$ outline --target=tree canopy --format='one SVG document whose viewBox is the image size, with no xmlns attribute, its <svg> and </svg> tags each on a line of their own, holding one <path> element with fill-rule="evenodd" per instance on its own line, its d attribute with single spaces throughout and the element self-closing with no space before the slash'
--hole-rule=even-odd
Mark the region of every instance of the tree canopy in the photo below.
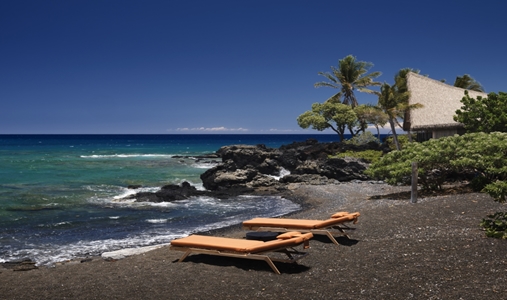
<svg viewBox="0 0 507 300">
<path fill-rule="evenodd" d="M 353 109 L 349 106 L 338 102 L 327 101 L 323 103 L 314 103 L 311 110 L 305 112 L 298 117 L 297 120 L 299 126 L 304 129 L 311 127 L 316 130 L 321 131 L 329 128 L 336 132 L 340 136 L 341 140 L 345 139 L 344 135 L 347 127 L 352 128 L 358 124 L 357 116 Z"/>
<path fill-rule="evenodd" d="M 478 96 L 477 99 L 470 97 L 468 91 L 465 91 L 465 95 L 460 102 L 464 105 L 460 109 L 456 110 L 456 115 L 453 117 L 455 121 L 464 124 L 465 130 L 468 132 L 484 132 L 488 133 L 497 131 L 502 132 L 507 132 L 507 93 L 501 92 L 497 93 L 489 93 L 487 97 Z"/>
<path fill-rule="evenodd" d="M 388 117 L 378 106 L 374 106 L 369 104 L 362 104 L 353 109 L 358 118 L 359 123 L 365 133 L 368 124 L 372 124 L 376 128 L 377 132 L 377 139 L 381 140 L 380 139 L 380 132 L 379 127 L 383 127 L 388 121 Z"/>
</svg>

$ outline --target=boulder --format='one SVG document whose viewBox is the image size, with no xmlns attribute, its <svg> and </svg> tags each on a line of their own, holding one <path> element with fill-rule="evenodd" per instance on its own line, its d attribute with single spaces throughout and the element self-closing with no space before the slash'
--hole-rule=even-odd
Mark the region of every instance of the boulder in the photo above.
<svg viewBox="0 0 507 300">
<path fill-rule="evenodd" d="M 362 172 L 367 169 L 368 165 L 369 164 L 360 159 L 352 158 L 330 158 L 332 159 L 309 160 L 305 161 L 292 172 L 295 174 L 317 174 L 331 179 L 335 179 L 339 181 L 364 180 L 369 178 Z"/>
<path fill-rule="evenodd" d="M 189 182 L 184 182 L 180 185 L 170 184 L 162 187 L 160 191 L 154 192 L 140 192 L 133 195 L 130 195 L 123 199 L 134 199 L 138 202 L 169 202 L 179 200 L 183 200 L 193 196 L 199 196 L 207 194 L 205 191 L 199 191 L 193 186 Z"/>
</svg>

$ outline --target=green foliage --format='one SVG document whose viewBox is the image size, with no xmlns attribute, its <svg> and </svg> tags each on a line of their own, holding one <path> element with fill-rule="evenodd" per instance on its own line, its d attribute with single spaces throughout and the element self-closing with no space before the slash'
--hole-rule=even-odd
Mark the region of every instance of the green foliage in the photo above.
<svg viewBox="0 0 507 300">
<path fill-rule="evenodd" d="M 401 146 L 397 138 L 396 125 L 401 126 L 398 121 L 398 119 L 403 119 L 406 112 L 414 109 L 421 108 L 423 104 L 417 103 L 413 104 L 409 104 L 408 100 L 410 95 L 407 84 L 407 76 L 409 72 L 419 73 L 419 71 L 408 68 L 399 70 L 395 77 L 395 83 L 392 85 L 385 83 L 381 86 L 377 106 L 387 114 L 389 122 L 394 139 L 394 143 L 396 146 L 396 150 L 401 150 Z"/>
<path fill-rule="evenodd" d="M 367 150 L 363 151 L 346 151 L 330 157 L 331 158 L 342 158 L 349 157 L 362 159 L 368 162 L 372 163 L 376 162 L 382 157 L 383 153 L 382 151 L 370 150 Z"/>
<path fill-rule="evenodd" d="M 453 86 L 469 90 L 477 91 L 480 92 L 484 92 L 484 89 L 481 84 L 474 79 L 469 75 L 467 74 L 462 75 L 464 76 L 457 76 Z"/>
<path fill-rule="evenodd" d="M 297 120 L 299 126 L 304 129 L 311 127 L 316 130 L 321 131 L 329 128 L 339 134 L 341 140 L 344 140 L 344 134 L 347 126 L 354 127 L 357 123 L 357 116 L 351 107 L 347 105 L 331 101 L 327 101 L 323 103 L 314 103 L 312 106 L 312 110 L 307 111 L 299 116 Z"/>
<path fill-rule="evenodd" d="M 358 118 L 359 123 L 364 134 L 366 127 L 367 129 L 367 124 L 372 124 L 377 130 L 377 136 L 380 137 L 380 132 L 379 127 L 383 127 L 388 121 L 388 115 L 383 112 L 381 108 L 371 105 L 367 104 L 363 104 L 358 106 L 354 108 L 354 112 L 355 112 Z"/>
<path fill-rule="evenodd" d="M 360 146 L 366 145 L 372 142 L 380 143 L 379 139 L 372 134 L 371 132 L 367 131 L 365 131 L 365 132 L 346 141 L 345 142 L 345 143 L 353 145 Z"/>
<path fill-rule="evenodd" d="M 400 143 L 400 148 L 402 149 L 404 148 L 406 144 L 410 143 L 407 133 L 403 135 L 398 135 L 397 137 L 399 145 Z M 386 138 L 386 142 L 388 146 L 391 150 L 395 150 L 397 149 L 394 141 L 394 137 L 392 135 Z"/>
<path fill-rule="evenodd" d="M 496 238 L 507 239 L 507 212 L 498 212 L 492 215 L 488 215 L 488 219 L 483 219 L 479 226 L 483 227 L 486 231 L 486 236 Z"/>
<path fill-rule="evenodd" d="M 373 80 L 381 75 L 381 72 L 377 72 L 367 73 L 369 69 L 374 65 L 371 62 L 357 61 L 355 56 L 349 55 L 338 61 L 338 67 L 331 66 L 332 73 L 324 72 L 319 72 L 318 74 L 325 77 L 329 81 L 319 82 L 315 83 L 315 87 L 330 87 L 341 90 L 327 101 L 336 101 L 343 97 L 343 104 L 349 105 L 355 108 L 358 104 L 354 92 L 356 89 L 361 92 L 375 94 L 376 92 L 370 89 L 371 86 L 380 86 L 381 83 Z"/>
<path fill-rule="evenodd" d="M 499 202 L 505 202 L 506 198 L 507 190 L 507 182 L 498 180 L 494 182 L 489 184 L 488 184 L 484 187 L 483 191 L 488 194 L 494 198 Z"/>
<path fill-rule="evenodd" d="M 411 176 L 411 163 L 417 161 L 419 180 L 425 190 L 440 189 L 448 174 L 456 172 L 475 172 L 484 175 L 486 179 L 493 182 L 484 186 L 483 191 L 492 196 L 496 201 L 503 202 L 507 193 L 507 145 L 507 133 L 494 132 L 489 134 L 483 133 L 472 133 L 463 135 L 430 140 L 422 143 L 408 143 L 403 150 L 391 152 L 385 155 L 377 162 L 373 164 L 364 172 L 369 176 L 385 180 L 389 184 L 401 183 Z"/>
<path fill-rule="evenodd" d="M 507 93 L 501 92 L 497 93 L 489 93 L 486 99 L 478 95 L 477 99 L 470 97 L 468 91 L 465 91 L 465 95 L 461 101 L 463 105 L 460 109 L 457 110 L 454 120 L 463 124 L 467 132 L 507 132 Z"/>
<path fill-rule="evenodd" d="M 403 150 L 390 152 L 371 165 L 365 173 L 370 176 L 383 179 L 390 184 L 396 184 L 402 182 L 411 176 L 411 163 L 417 161 L 419 180 L 425 189 L 435 189 L 440 188 L 446 177 L 451 172 L 474 172 L 480 175 L 471 181 L 474 190 L 480 190 L 490 195 L 497 202 L 506 202 L 507 188 L 507 133 L 498 132 L 486 133 L 481 132 L 430 140 L 422 143 L 409 143 Z M 487 217 L 490 219 L 483 219 L 481 225 L 485 230 L 488 237 L 507 239 L 507 213 L 498 212 Z"/>
</svg>

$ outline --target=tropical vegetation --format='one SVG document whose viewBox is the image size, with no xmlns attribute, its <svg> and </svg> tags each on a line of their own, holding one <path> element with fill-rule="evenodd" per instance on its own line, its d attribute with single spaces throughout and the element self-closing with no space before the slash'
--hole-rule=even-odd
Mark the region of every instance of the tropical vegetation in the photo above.
<svg viewBox="0 0 507 300">
<path fill-rule="evenodd" d="M 342 103 L 354 107 L 358 106 L 358 102 L 354 92 L 356 90 L 372 94 L 376 94 L 376 91 L 369 89 L 372 86 L 379 86 L 382 84 L 373 80 L 381 75 L 381 72 L 376 72 L 368 73 L 369 69 L 374 66 L 371 62 L 357 61 L 355 56 L 349 55 L 338 61 L 338 67 L 331 66 L 332 72 L 319 72 L 318 74 L 328 79 L 328 81 L 314 83 L 314 87 L 329 87 L 341 90 L 340 91 L 327 100 L 330 101 L 336 101 L 343 98 Z"/>
<path fill-rule="evenodd" d="M 466 90 L 465 95 L 461 101 L 463 105 L 460 109 L 457 110 L 454 120 L 463 124 L 467 132 L 495 132 L 493 131 L 507 132 L 507 93 L 501 92 L 497 93 L 489 93 L 487 97 L 478 96 L 477 99 L 470 97 L 468 92 Z"/>
<path fill-rule="evenodd" d="M 467 74 L 462 75 L 464 76 L 457 76 L 454 83 L 454 86 L 457 87 L 469 90 L 481 92 L 484 92 L 484 87 L 483 89 L 482 85 L 469 75 Z"/>
<path fill-rule="evenodd" d="M 380 131 L 379 127 L 383 127 L 388 121 L 388 115 L 383 112 L 379 107 L 369 104 L 358 105 L 354 110 L 358 118 L 358 119 L 362 132 L 361 136 L 370 132 L 365 130 L 369 124 L 373 125 L 376 129 L 377 133 L 377 140 L 380 140 Z"/>
<path fill-rule="evenodd" d="M 338 134 L 341 141 L 345 140 L 345 132 L 346 128 L 354 128 L 358 123 L 357 115 L 350 106 L 337 102 L 327 101 L 323 103 L 315 103 L 312 105 L 312 109 L 300 115 L 297 119 L 298 124 L 301 128 L 305 129 L 310 127 L 316 130 L 321 131 L 329 128 Z"/>
<path fill-rule="evenodd" d="M 491 196 L 494 200 L 502 203 L 506 201 L 507 193 L 507 132 L 493 132 L 489 133 L 479 132 L 430 140 L 422 143 L 409 143 L 402 151 L 393 151 L 384 156 L 370 166 L 365 172 L 368 176 L 384 180 L 390 184 L 410 183 L 412 168 L 412 162 L 416 162 L 418 166 L 418 180 L 424 189 L 429 190 L 442 189 L 443 184 L 451 174 L 463 174 L 473 178 L 471 185 L 476 191 L 484 192 Z M 485 228 L 488 236 L 507 238 L 505 214 L 499 213 L 489 216 L 480 223 Z"/>
<path fill-rule="evenodd" d="M 412 72 L 418 73 L 420 71 L 408 68 L 400 70 L 394 77 L 394 84 L 392 85 L 385 83 L 381 86 L 377 105 L 387 116 L 393 135 L 393 139 L 397 150 L 400 150 L 401 148 L 396 131 L 396 125 L 402 127 L 398 121 L 398 119 L 403 119 L 408 110 L 416 109 L 422 107 L 420 103 L 409 105 L 408 101 L 410 93 L 409 93 L 407 85 L 407 73 Z"/>
<path fill-rule="evenodd" d="M 338 61 L 338 67 L 331 67 L 332 72 L 328 73 L 320 72 L 319 75 L 326 77 L 328 81 L 315 83 L 315 87 L 330 87 L 340 90 L 323 103 L 314 103 L 311 110 L 300 115 L 297 120 L 300 127 L 315 129 L 321 131 L 329 128 L 337 133 L 343 142 L 347 128 L 353 137 L 345 143 L 356 145 L 362 145 L 379 140 L 365 129 L 372 124 L 380 137 L 379 128 L 389 123 L 393 135 L 385 141 L 393 151 L 385 154 L 381 151 L 348 151 L 329 157 L 353 157 L 363 159 L 372 163 L 365 174 L 393 185 L 410 183 L 412 173 L 412 163 L 416 162 L 418 166 L 418 181 L 424 190 L 440 190 L 448 179 L 458 175 L 470 179 L 470 187 L 475 191 L 487 193 L 496 201 L 505 203 L 507 196 L 507 93 L 489 93 L 487 97 L 470 97 L 468 90 L 484 92 L 483 86 L 469 75 L 457 76 L 453 86 L 466 89 L 462 107 L 455 112 L 454 121 L 464 124 L 467 134 L 434 139 L 422 143 L 412 142 L 408 135 L 397 136 L 395 128 L 401 126 L 400 122 L 410 110 L 421 108 L 420 104 L 409 105 L 409 92 L 407 84 L 407 73 L 412 72 L 418 73 L 420 71 L 408 68 L 402 69 L 394 75 L 394 84 L 375 82 L 380 72 L 367 73 L 374 64 L 367 62 L 357 61 L 354 56 L 350 55 Z M 487 236 L 503 238 L 507 238 L 507 213 L 497 212 L 482 220 L 481 225 L 485 230 Z M 355 94 L 355 90 L 378 95 L 377 105 L 367 104 L 359 105 Z M 379 86 L 378 92 L 369 88 Z"/>
<path fill-rule="evenodd" d="M 365 173 L 372 177 L 384 180 L 390 184 L 404 183 L 409 180 L 412 171 L 411 163 L 416 162 L 418 166 L 419 181 L 425 190 L 435 190 L 442 189 L 443 184 L 450 174 L 461 173 L 472 175 L 484 184 L 481 190 L 491 195 L 496 201 L 505 202 L 507 193 L 507 187 L 504 183 L 507 179 L 507 133 L 494 132 L 492 133 L 472 133 L 434 139 L 420 143 L 409 143 L 402 151 L 393 151 L 383 156 L 378 162 L 371 165 Z"/>
</svg>

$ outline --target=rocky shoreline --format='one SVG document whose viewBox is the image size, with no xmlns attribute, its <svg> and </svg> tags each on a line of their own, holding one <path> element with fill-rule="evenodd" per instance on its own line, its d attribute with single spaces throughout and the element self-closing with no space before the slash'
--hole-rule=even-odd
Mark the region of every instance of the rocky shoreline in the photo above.
<svg viewBox="0 0 507 300">
<path fill-rule="evenodd" d="M 361 217 L 350 234 L 351 240 L 338 237 L 339 246 L 318 237 L 310 241 L 310 255 L 296 265 L 276 263 L 282 274 L 277 275 L 263 262 L 203 255 L 191 255 L 183 263 L 176 262 L 182 253 L 163 247 L 119 260 L 96 258 L 59 265 L 53 268 L 43 268 L 22 272 L 0 267 L 0 295 L 5 299 L 205 299 L 212 297 L 218 299 L 292 299 L 296 298 L 311 299 L 503 299 L 507 290 L 504 281 L 507 275 L 507 241 L 487 238 L 478 225 L 481 219 L 489 213 L 506 210 L 506 204 L 495 203 L 488 195 L 473 193 L 457 194 L 420 198 L 416 204 L 398 196 L 409 188 L 362 182 L 351 182 L 339 184 L 317 185 L 290 184 L 295 201 L 306 203 L 303 210 L 293 213 L 292 218 L 321 219 L 336 211 L 360 211 Z M 238 225 L 202 234 L 240 238 L 244 238 L 246 232 Z"/>
<path fill-rule="evenodd" d="M 296 183 L 314 185 L 336 184 L 341 182 L 362 181 L 370 179 L 362 172 L 369 166 L 368 162 L 355 158 L 348 157 L 342 158 L 335 158 L 329 157 L 348 150 L 386 150 L 384 146 L 373 142 L 360 147 L 344 143 L 320 143 L 316 140 L 310 139 L 304 142 L 296 142 L 276 148 L 270 148 L 263 145 L 237 145 L 225 146 L 211 154 L 194 158 L 217 164 L 203 173 L 200 177 L 206 190 L 198 190 L 187 182 L 184 182 L 180 185 L 172 184 L 163 186 L 159 192 L 139 192 L 124 199 L 134 199 L 139 202 L 167 202 L 186 199 L 196 196 L 209 196 L 217 198 L 229 198 L 244 194 L 257 195 L 279 195 L 290 197 L 290 185 Z M 141 186 L 133 186 L 130 188 L 138 188 Z"/>
<path fill-rule="evenodd" d="M 251 146 L 236 145 L 222 148 L 213 159 L 221 159 L 220 163 L 202 176 L 209 193 L 215 197 L 228 197 L 241 193 L 281 195 L 301 205 L 302 210 L 290 214 L 291 218 L 312 219 L 324 219 L 338 211 L 361 212 L 359 222 L 349 234 L 352 238 L 337 237 L 339 245 L 331 244 L 328 239 L 316 237 L 310 241 L 309 256 L 297 264 L 276 264 L 282 274 L 277 276 L 264 262 L 204 255 L 191 255 L 182 263 L 177 262 L 181 253 L 169 250 L 168 245 L 158 245 L 144 249 L 129 249 L 120 253 L 106 253 L 102 258 L 95 257 L 58 264 L 51 268 L 34 268 L 31 262 L 21 262 L 18 270 L 11 266 L 0 266 L 0 293 L 3 299 L 190 299 L 250 299 L 257 298 L 274 299 L 331 299 L 504 299 L 507 289 L 504 282 L 507 275 L 507 241 L 487 238 L 479 226 L 481 219 L 494 212 L 507 210 L 507 204 L 496 203 L 488 195 L 471 192 L 465 189 L 451 188 L 452 192 L 435 195 L 420 193 L 417 203 L 411 203 L 408 186 L 394 186 L 345 173 L 333 168 L 361 170 L 366 162 L 352 161 L 330 163 L 325 151 L 336 154 L 336 145 L 328 145 L 328 150 L 319 149 L 319 144 L 309 141 L 282 149 L 270 149 L 261 145 Z M 179 197 L 188 197 L 202 192 L 185 183 L 165 187 L 161 193 L 148 193 L 140 197 L 141 201 L 170 201 Z M 244 238 L 246 232 L 238 225 L 202 233 L 206 235 Z M 288 170 L 295 180 L 276 180 L 283 169 Z"/>
</svg>

